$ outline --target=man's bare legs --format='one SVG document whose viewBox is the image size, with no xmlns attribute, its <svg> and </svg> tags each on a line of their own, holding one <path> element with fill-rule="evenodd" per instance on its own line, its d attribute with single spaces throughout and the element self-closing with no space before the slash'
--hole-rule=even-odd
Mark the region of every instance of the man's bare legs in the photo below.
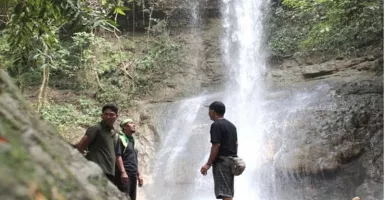
<svg viewBox="0 0 385 200">
<path fill-rule="evenodd" d="M 232 200 L 234 198 L 228 197 L 224 197 L 223 200 Z"/>
</svg>

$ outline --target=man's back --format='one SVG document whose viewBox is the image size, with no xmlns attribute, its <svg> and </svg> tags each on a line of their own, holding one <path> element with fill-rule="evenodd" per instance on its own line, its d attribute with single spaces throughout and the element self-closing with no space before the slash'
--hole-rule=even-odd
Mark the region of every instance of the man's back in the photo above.
<svg viewBox="0 0 385 200">
<path fill-rule="evenodd" d="M 226 119 L 222 118 L 213 122 L 210 129 L 211 141 L 212 144 L 220 144 L 220 147 L 218 156 L 233 156 L 233 157 L 237 156 L 237 132 L 236 128 L 231 122 Z"/>
</svg>

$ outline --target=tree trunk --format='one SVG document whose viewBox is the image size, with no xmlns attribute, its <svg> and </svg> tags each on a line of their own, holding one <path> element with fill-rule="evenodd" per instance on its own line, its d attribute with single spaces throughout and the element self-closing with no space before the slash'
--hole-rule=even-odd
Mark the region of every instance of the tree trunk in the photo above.
<svg viewBox="0 0 385 200">
<path fill-rule="evenodd" d="M 39 113 L 43 105 L 43 100 L 44 102 L 43 96 L 45 92 L 43 91 L 47 88 L 45 86 L 47 79 L 46 75 L 47 67 L 44 67 L 42 73 L 42 81 L 39 91 L 37 106 L 37 110 Z"/>
<path fill-rule="evenodd" d="M 96 70 L 94 70 L 95 74 L 95 76 L 98 86 L 101 91 L 105 91 L 104 90 L 102 86 L 99 78 L 98 73 Z"/>
<path fill-rule="evenodd" d="M 45 67 L 47 68 L 46 71 L 46 81 L 44 86 L 43 95 L 42 108 L 44 107 L 44 103 L 45 105 L 48 101 L 47 100 L 47 96 L 48 92 L 47 89 L 49 84 L 50 72 L 50 68 L 49 66 Z"/>
</svg>

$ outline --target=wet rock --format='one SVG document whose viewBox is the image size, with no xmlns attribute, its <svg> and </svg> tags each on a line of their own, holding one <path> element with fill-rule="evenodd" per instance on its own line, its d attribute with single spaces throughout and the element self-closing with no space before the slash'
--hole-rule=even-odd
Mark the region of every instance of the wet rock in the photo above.
<svg viewBox="0 0 385 200">
<path fill-rule="evenodd" d="M 327 195 L 320 194 L 315 196 L 305 191 L 304 196 L 314 199 L 320 198 L 343 199 L 343 197 L 357 195 L 364 199 L 382 199 L 383 177 L 383 82 L 382 77 L 365 78 L 361 77 L 348 81 L 328 82 L 326 89 L 312 89 L 317 91 L 318 96 L 313 97 L 314 102 L 299 108 L 294 108 L 290 114 L 281 113 L 280 115 L 287 115 L 280 123 L 285 125 L 285 129 L 281 132 L 279 127 L 271 132 L 279 132 L 281 136 L 275 139 L 275 143 L 280 145 L 275 156 L 275 170 L 289 177 L 296 173 L 301 181 L 295 181 L 291 187 L 297 188 L 296 184 L 303 184 L 305 180 L 317 177 L 317 183 L 313 185 L 319 191 L 330 190 Z M 326 80 L 318 81 L 318 85 L 322 85 Z M 374 188 L 374 184 L 380 185 Z M 331 194 L 336 196 L 330 198 Z"/>
<path fill-rule="evenodd" d="M 363 199 L 368 200 L 382 200 L 383 198 L 383 187 L 384 187 L 382 183 L 375 182 L 371 180 L 365 180 L 363 184 L 359 186 L 356 190 L 356 195 Z"/>
<path fill-rule="evenodd" d="M 304 67 L 302 73 L 305 79 L 306 78 L 313 78 L 322 76 L 329 75 L 335 72 L 337 69 L 335 62 L 326 62 L 328 63 L 317 64 Z"/>
</svg>

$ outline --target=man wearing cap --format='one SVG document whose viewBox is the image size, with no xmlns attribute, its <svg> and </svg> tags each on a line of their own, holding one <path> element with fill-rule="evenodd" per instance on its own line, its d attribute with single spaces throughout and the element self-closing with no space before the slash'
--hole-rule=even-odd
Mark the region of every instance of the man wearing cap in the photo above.
<svg viewBox="0 0 385 200">
<path fill-rule="evenodd" d="M 202 166 L 201 171 L 202 175 L 207 175 L 207 171 L 213 166 L 214 187 L 216 198 L 226 200 L 232 200 L 234 195 L 234 175 L 231 171 L 231 166 L 228 157 L 237 157 L 237 149 L 238 145 L 237 136 L 237 131 L 235 126 L 231 122 L 224 118 L 224 116 L 226 109 L 224 104 L 219 101 L 215 101 L 209 105 L 209 117 L 213 122 L 210 129 L 210 136 L 212 145 L 210 155 L 208 160 L 206 164 Z"/>
<path fill-rule="evenodd" d="M 143 180 L 140 175 L 138 168 L 138 162 L 137 153 L 135 150 L 135 140 L 133 135 L 136 131 L 136 125 L 132 119 L 126 119 L 121 122 L 120 126 L 122 131 L 122 132 L 117 143 L 115 151 L 116 157 L 116 164 L 119 170 L 120 174 L 115 176 L 115 180 L 116 184 L 121 191 L 126 193 L 132 200 L 136 200 L 136 194 L 137 184 L 138 182 L 140 187 L 143 183 Z"/>
</svg>

